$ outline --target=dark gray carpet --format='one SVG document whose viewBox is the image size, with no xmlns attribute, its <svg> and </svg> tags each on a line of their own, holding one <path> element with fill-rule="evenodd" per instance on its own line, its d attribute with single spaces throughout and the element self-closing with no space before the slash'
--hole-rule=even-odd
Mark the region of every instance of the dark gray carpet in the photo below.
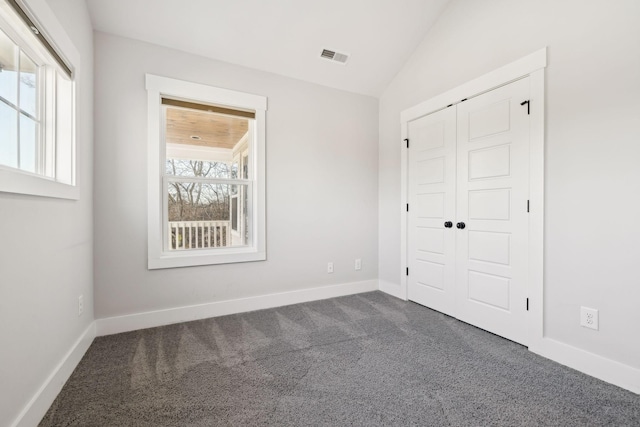
<svg viewBox="0 0 640 427">
<path fill-rule="evenodd" d="M 356 295 L 97 338 L 42 421 L 40 426 L 117 426 L 312 425 L 339 426 L 344 425 L 521 426 L 640 426 L 640 396 L 529 353 L 528 349 L 418 305 L 404 302 L 379 292 Z"/>
</svg>

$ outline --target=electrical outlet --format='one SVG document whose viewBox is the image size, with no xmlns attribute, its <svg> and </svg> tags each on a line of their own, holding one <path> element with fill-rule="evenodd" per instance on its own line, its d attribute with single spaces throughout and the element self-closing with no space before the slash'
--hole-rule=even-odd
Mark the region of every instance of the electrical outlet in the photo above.
<svg viewBox="0 0 640 427">
<path fill-rule="evenodd" d="M 355 270 L 361 270 L 362 266 L 361 259 L 356 259 L 355 262 Z"/>
<path fill-rule="evenodd" d="M 581 307 L 580 316 L 580 325 L 584 327 L 592 329 L 597 330 L 599 329 L 599 325 L 598 310 L 596 309 L 585 307 Z"/>
<path fill-rule="evenodd" d="M 78 316 L 80 316 L 83 314 L 84 310 L 84 306 L 83 295 L 80 295 L 78 298 Z"/>
<path fill-rule="evenodd" d="M 328 262 L 327 269 L 327 273 L 333 273 L 334 271 L 334 266 L 333 262 Z"/>
</svg>

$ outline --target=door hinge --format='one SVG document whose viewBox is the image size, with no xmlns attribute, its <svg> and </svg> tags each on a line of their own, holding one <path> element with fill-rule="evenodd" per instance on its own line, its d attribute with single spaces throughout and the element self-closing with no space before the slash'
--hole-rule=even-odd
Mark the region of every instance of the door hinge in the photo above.
<svg viewBox="0 0 640 427">
<path fill-rule="evenodd" d="M 526 298 L 526 310 L 529 311 L 529 298 Z"/>
<path fill-rule="evenodd" d="M 460 102 L 464 102 L 469 98 L 465 98 L 460 101 Z"/>
<path fill-rule="evenodd" d="M 406 211 L 409 212 L 409 205 L 407 202 L 406 207 Z"/>
<path fill-rule="evenodd" d="M 531 212 L 530 211 L 530 200 L 527 200 L 527 213 Z"/>
<path fill-rule="evenodd" d="M 521 104 L 519 105 L 524 106 L 526 103 L 527 107 L 527 114 L 530 115 L 530 100 L 528 100 L 521 102 Z"/>
<path fill-rule="evenodd" d="M 406 148 L 409 148 L 409 139 L 404 139 L 404 140 L 406 143 Z"/>
<path fill-rule="evenodd" d="M 410 275 L 409 274 L 409 269 L 407 266 L 406 271 L 406 276 Z"/>
</svg>

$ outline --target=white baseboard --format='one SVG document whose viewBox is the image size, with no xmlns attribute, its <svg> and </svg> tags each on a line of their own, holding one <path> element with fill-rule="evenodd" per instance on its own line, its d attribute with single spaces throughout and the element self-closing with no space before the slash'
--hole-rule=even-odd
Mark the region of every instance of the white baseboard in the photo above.
<svg viewBox="0 0 640 427">
<path fill-rule="evenodd" d="M 382 280 L 379 280 L 379 289 L 383 292 L 403 300 L 406 300 L 406 297 L 402 291 L 400 284 L 395 283 Z"/>
<path fill-rule="evenodd" d="M 529 347 L 529 350 L 544 357 L 604 381 L 628 390 L 640 395 L 640 369 L 635 368 L 573 346 L 546 337 Z"/>
<path fill-rule="evenodd" d="M 363 281 L 239 299 L 181 307 L 129 315 L 98 319 L 90 324 L 12 423 L 11 427 L 31 427 L 39 423 L 86 352 L 95 337 L 182 322 L 318 300 L 378 290 L 402 299 L 399 285 L 390 282 L 374 280 Z M 632 367 L 549 338 L 544 338 L 528 348 L 533 352 L 554 361 L 635 393 L 640 394 L 640 370 Z"/>
<path fill-rule="evenodd" d="M 38 425 L 54 401 L 88 349 L 96 335 L 95 322 L 92 322 L 86 329 L 63 358 L 61 362 L 57 365 L 39 389 L 18 415 L 12 424 L 12 427 L 32 427 Z"/>
<path fill-rule="evenodd" d="M 348 295 L 378 290 L 378 280 L 368 280 L 359 282 L 348 283 L 240 299 L 196 305 L 108 318 L 98 319 L 90 324 L 43 383 L 40 388 L 22 410 L 10 427 L 30 427 L 38 425 L 90 346 L 95 337 L 181 322 L 281 306 Z"/>
<path fill-rule="evenodd" d="M 97 336 L 102 336 L 189 321 L 282 306 L 378 290 L 378 280 L 368 280 L 364 281 L 341 284 L 245 298 L 187 306 L 127 315 L 96 319 Z"/>
<path fill-rule="evenodd" d="M 635 393 L 640 394 L 640 369 L 635 368 L 576 347 L 545 337 L 530 345 L 529 350 L 551 360 L 599 379 Z M 380 280 L 379 287 L 381 291 L 398 298 L 406 300 L 404 293 L 399 284 Z"/>
</svg>

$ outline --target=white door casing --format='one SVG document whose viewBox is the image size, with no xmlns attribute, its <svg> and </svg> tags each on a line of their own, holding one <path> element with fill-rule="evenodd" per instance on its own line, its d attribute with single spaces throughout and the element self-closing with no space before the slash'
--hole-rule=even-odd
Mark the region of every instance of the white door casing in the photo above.
<svg viewBox="0 0 640 427">
<path fill-rule="evenodd" d="M 409 270 L 407 289 L 409 299 L 520 343 L 527 344 L 526 321 L 528 238 L 527 204 L 529 181 L 529 129 L 527 107 L 519 104 L 528 99 L 529 84 L 526 78 L 406 123 L 409 142 L 407 180 L 409 211 L 407 215 L 407 263 Z M 452 221 L 452 229 L 445 226 L 447 221 Z"/>
<path fill-rule="evenodd" d="M 401 139 L 408 138 L 408 122 L 440 110 L 449 105 L 459 104 L 462 99 L 474 97 L 528 76 L 530 88 L 529 98 L 530 104 L 522 107 L 530 110 L 529 159 L 529 193 L 530 207 L 528 215 L 528 259 L 527 284 L 529 307 L 526 318 L 527 346 L 530 351 L 608 382 L 638 393 L 638 371 L 626 365 L 563 343 L 545 335 L 544 319 L 545 311 L 544 263 L 545 163 L 545 71 L 547 64 L 547 48 L 543 47 L 523 57 L 406 109 L 401 112 Z M 403 141 L 398 141 L 398 149 L 401 162 L 399 215 L 400 219 L 400 258 L 403 262 L 397 268 L 397 282 L 388 279 L 380 281 L 381 290 L 406 300 L 409 276 L 406 275 L 406 266 L 409 262 L 408 247 L 408 213 L 405 206 L 408 201 L 408 152 Z"/>
</svg>

